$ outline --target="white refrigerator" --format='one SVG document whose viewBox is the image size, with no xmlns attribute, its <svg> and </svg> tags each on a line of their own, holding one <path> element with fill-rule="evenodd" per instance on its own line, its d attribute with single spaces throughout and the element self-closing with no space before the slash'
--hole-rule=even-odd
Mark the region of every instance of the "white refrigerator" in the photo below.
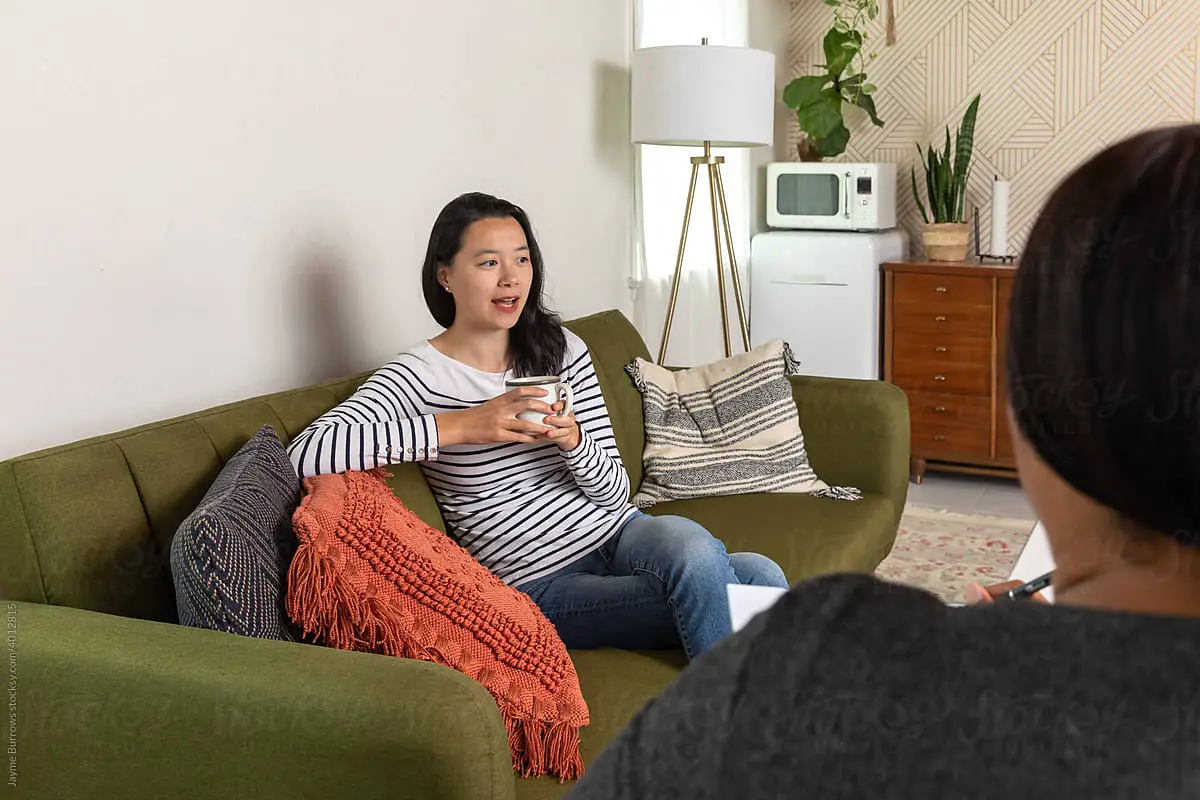
<svg viewBox="0 0 1200 800">
<path fill-rule="evenodd" d="M 750 270 L 750 321 L 752 345 L 757 346 L 776 338 L 788 343 L 799 365 L 799 374 L 834 378 L 880 379 L 881 274 L 880 263 L 904 259 L 908 254 L 908 236 L 903 230 L 893 229 L 880 232 L 852 232 L 773 230 L 755 235 L 751 243 Z"/>
</svg>

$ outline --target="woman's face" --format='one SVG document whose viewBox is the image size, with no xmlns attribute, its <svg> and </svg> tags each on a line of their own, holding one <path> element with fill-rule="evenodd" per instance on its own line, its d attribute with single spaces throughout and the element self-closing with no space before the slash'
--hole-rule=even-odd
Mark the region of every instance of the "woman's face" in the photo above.
<svg viewBox="0 0 1200 800">
<path fill-rule="evenodd" d="M 481 219 L 471 224 L 464 233 L 461 247 L 451 264 L 438 266 L 438 281 L 453 295 L 455 306 L 455 326 L 478 330 L 511 329 L 519 318 L 526 303 L 533 276 L 533 267 L 525 234 L 519 223 L 512 217 Z"/>
</svg>

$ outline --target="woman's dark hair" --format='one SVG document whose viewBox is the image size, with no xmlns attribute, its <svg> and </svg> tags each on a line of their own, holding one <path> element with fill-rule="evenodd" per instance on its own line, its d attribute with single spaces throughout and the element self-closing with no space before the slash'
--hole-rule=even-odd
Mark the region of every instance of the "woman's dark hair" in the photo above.
<svg viewBox="0 0 1200 800">
<path fill-rule="evenodd" d="M 1140 527 L 1200 546 L 1200 126 L 1181 126 L 1142 133 L 1106 149 L 1072 174 L 1052 195 L 1036 223 L 1016 275 L 1012 299 L 1007 356 L 1007 381 L 1014 417 L 1020 431 L 1047 464 L 1072 486 Z"/>
<path fill-rule="evenodd" d="M 482 193 L 468 193 L 459 196 L 446 205 L 439 214 L 432 229 L 422 270 L 422 287 L 427 306 L 434 319 L 448 329 L 455 319 L 455 301 L 439 282 L 437 273 L 439 265 L 449 265 L 461 248 L 466 229 L 474 222 L 485 219 L 512 217 L 521 226 L 527 241 L 532 269 L 532 278 L 525 307 L 510 333 L 510 369 L 515 376 L 556 375 L 563 369 L 566 352 L 566 338 L 558 316 L 546 308 L 543 297 L 544 269 L 542 255 L 526 211 L 513 203 Z"/>
</svg>

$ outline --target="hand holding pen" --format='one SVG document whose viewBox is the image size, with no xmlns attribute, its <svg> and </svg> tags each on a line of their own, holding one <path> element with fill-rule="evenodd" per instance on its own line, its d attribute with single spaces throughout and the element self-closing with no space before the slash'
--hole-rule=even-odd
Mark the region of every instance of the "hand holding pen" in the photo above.
<svg viewBox="0 0 1200 800">
<path fill-rule="evenodd" d="M 968 605 L 998 602 L 1007 602 L 1013 600 L 1030 600 L 1034 602 L 1049 603 L 1040 591 L 1051 586 L 1053 571 L 1028 582 L 1016 580 L 986 586 L 976 583 L 968 584 L 965 591 L 966 599 Z"/>
</svg>

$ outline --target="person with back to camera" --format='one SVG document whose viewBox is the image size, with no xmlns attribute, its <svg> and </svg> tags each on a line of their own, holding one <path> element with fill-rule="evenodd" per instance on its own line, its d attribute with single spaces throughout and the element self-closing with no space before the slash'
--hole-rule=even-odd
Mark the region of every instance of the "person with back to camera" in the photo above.
<svg viewBox="0 0 1200 800">
<path fill-rule="evenodd" d="M 698 524 L 683 517 L 645 515 L 629 502 L 630 489 L 589 351 L 543 304 L 544 266 L 527 214 L 513 203 L 475 192 L 454 199 L 442 210 L 433 227 L 422 271 L 422 287 L 429 312 L 446 331 L 407 350 L 372 375 L 355 394 L 311 424 L 288 448 L 293 462 L 302 477 L 410 462 L 419 463 L 453 536 L 482 564 L 533 599 L 571 648 L 683 649 L 694 659 L 730 633 L 726 586 L 735 583 L 787 587 L 779 565 L 759 554 L 726 552 L 724 545 Z M 559 375 L 575 392 L 570 413 L 543 388 L 525 386 L 506 391 L 506 379 Z"/>
<path fill-rule="evenodd" d="M 863 576 L 826 576 L 797 585 L 774 606 L 695 663 L 642 710 L 593 764 L 569 797 L 575 800 L 598 798 L 976 798 L 980 797 L 1159 798 L 1200 797 L 1200 126 L 1144 132 L 1098 154 L 1059 186 L 1037 221 L 1015 276 L 1006 370 L 1019 478 L 1045 528 L 1056 565 L 1053 605 L 1025 600 L 990 601 L 1011 585 L 986 589 L 985 602 L 951 609 L 929 593 Z"/>
</svg>

